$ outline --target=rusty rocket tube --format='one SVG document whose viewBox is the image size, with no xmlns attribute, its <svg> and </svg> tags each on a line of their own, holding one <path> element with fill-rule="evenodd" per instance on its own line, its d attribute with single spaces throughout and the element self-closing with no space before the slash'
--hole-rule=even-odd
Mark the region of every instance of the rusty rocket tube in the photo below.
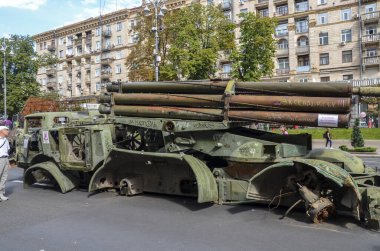
<svg viewBox="0 0 380 251">
<path fill-rule="evenodd" d="M 310 96 L 333 97 L 348 97 L 352 95 L 352 87 L 349 83 L 335 82 L 331 82 L 327 83 L 323 82 L 318 83 L 316 82 L 306 84 L 297 82 L 276 83 L 258 82 L 235 82 L 235 89 L 236 93 L 264 94 L 273 95 L 293 95 Z M 138 82 L 124 83 L 107 85 L 107 91 L 110 92 L 137 93 L 149 93 L 200 94 L 223 94 L 227 86 L 228 82 L 226 81 L 184 81 L 182 82 Z"/>
<path fill-rule="evenodd" d="M 291 96 L 264 96 L 242 95 L 235 95 L 230 97 L 229 102 L 230 109 L 239 108 L 252 108 L 256 110 L 309 111 L 330 112 L 340 113 L 349 111 L 351 104 L 351 98 L 317 97 Z M 204 107 L 219 108 L 223 108 L 225 105 L 224 97 L 221 95 L 167 94 L 152 94 L 130 93 L 132 94 L 113 93 L 112 96 L 108 94 L 103 94 L 99 100 L 102 103 L 112 103 L 112 97 L 114 105 L 141 105 L 164 106 Z"/>
<path fill-rule="evenodd" d="M 259 111 L 235 110 L 230 110 L 227 114 L 230 120 L 249 121 L 286 124 L 295 125 L 293 124 L 299 125 L 321 127 L 347 127 L 349 122 L 350 116 L 349 114 L 322 114 L 316 113 L 294 112 Z M 115 105 L 111 109 L 103 105 L 100 109 L 100 112 L 107 113 L 113 112 L 115 116 L 132 116 L 145 117 L 164 118 L 196 120 L 223 121 L 224 116 L 224 112 L 222 109 L 178 107 L 144 106 L 127 106 Z"/>
</svg>

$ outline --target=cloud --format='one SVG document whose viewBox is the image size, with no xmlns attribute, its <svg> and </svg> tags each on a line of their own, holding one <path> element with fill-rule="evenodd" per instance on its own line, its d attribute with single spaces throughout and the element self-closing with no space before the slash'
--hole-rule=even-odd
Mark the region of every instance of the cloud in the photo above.
<svg viewBox="0 0 380 251">
<path fill-rule="evenodd" d="M 39 7 L 43 5 L 48 1 L 46 0 L 4 0 L 0 1 L 0 8 L 5 7 L 21 8 L 24 9 L 35 10 L 39 9 Z"/>
<path fill-rule="evenodd" d="M 67 25 L 82 21 L 89 18 L 94 17 L 98 17 L 99 15 L 99 0 L 82 0 L 81 4 L 85 6 L 81 11 L 79 14 L 75 15 L 73 19 L 69 21 L 64 22 L 64 25 Z M 102 7 L 101 11 L 102 15 L 119 10 L 123 9 L 124 8 L 131 8 L 136 7 L 141 5 L 141 0 L 101 0 L 102 2 Z"/>
</svg>

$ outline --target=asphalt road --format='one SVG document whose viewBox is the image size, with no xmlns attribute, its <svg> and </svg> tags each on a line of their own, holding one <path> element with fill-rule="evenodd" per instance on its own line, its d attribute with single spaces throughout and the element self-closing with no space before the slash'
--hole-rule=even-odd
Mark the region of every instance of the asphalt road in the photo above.
<svg viewBox="0 0 380 251">
<path fill-rule="evenodd" d="M 279 209 L 269 212 L 267 207 L 255 205 L 232 206 L 220 205 L 198 205 L 194 199 L 146 194 L 133 197 L 122 197 L 109 192 L 88 196 L 88 192 L 78 190 L 65 195 L 46 187 L 22 188 L 22 169 L 15 168 L 10 171 L 9 180 L 7 184 L 7 192 L 10 197 L 9 201 L 0 203 L 0 251 L 22 251 L 103 250 L 111 251 L 116 250 L 249 250 L 267 251 L 284 250 L 296 251 L 301 250 L 330 250 L 367 250 L 380 251 L 380 234 L 370 231 L 357 224 L 354 219 L 341 216 L 322 224 L 311 224 L 302 212 L 294 212 L 287 218 L 280 220 L 280 216 L 284 213 L 284 209 Z"/>
</svg>

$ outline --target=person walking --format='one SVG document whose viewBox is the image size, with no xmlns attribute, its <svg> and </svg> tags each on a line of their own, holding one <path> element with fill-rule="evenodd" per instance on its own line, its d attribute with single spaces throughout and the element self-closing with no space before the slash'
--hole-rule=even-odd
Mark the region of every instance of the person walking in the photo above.
<svg viewBox="0 0 380 251">
<path fill-rule="evenodd" d="M 283 136 L 284 135 L 288 135 L 289 134 L 286 127 L 285 126 L 281 126 L 280 130 Z"/>
<path fill-rule="evenodd" d="M 326 148 L 327 148 L 329 144 L 329 148 L 332 149 L 332 137 L 331 133 L 330 128 L 327 128 L 323 136 L 326 140 Z"/>
<path fill-rule="evenodd" d="M 9 143 L 7 139 L 9 132 L 9 131 L 8 127 L 4 126 L 0 126 L 0 201 L 5 201 L 9 199 L 5 196 L 5 184 L 7 179 L 8 173 L 9 164 L 8 153 L 10 149 Z"/>
</svg>

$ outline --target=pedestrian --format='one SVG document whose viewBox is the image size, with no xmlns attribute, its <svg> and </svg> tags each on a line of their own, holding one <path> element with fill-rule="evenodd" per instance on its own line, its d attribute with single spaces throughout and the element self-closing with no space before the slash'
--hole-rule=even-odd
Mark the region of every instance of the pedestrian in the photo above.
<svg viewBox="0 0 380 251">
<path fill-rule="evenodd" d="M 326 140 L 326 147 L 327 149 L 329 144 L 329 148 L 332 149 L 332 135 L 330 129 L 331 128 L 327 128 L 324 134 L 323 135 L 323 136 Z"/>
<path fill-rule="evenodd" d="M 7 179 L 8 173 L 9 163 L 9 159 L 8 159 L 10 147 L 7 139 L 9 132 L 9 131 L 8 127 L 4 126 L 0 126 L 0 201 L 5 201 L 9 199 L 5 196 L 5 184 Z"/>
<path fill-rule="evenodd" d="M 281 129 L 282 135 L 288 135 L 288 132 L 286 127 L 285 126 L 281 126 L 280 131 Z"/>
<path fill-rule="evenodd" d="M 12 130 L 13 124 L 13 123 L 10 118 L 9 116 L 5 121 L 4 124 L 4 126 L 8 127 L 11 131 Z"/>
</svg>

